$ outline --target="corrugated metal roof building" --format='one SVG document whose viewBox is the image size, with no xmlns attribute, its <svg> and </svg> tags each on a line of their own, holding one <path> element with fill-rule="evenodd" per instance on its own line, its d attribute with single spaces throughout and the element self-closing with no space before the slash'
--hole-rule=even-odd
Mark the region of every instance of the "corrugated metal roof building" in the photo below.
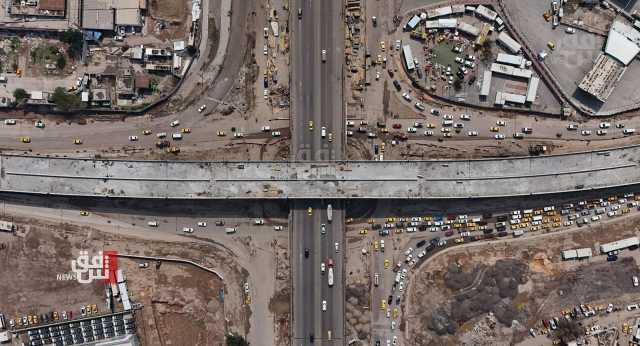
<svg viewBox="0 0 640 346">
<path fill-rule="evenodd" d="M 532 77 L 528 85 L 527 91 L 526 102 L 528 102 L 532 103 L 535 101 L 537 93 L 538 86 L 540 81 L 540 78 L 533 76 L 535 77 Z"/>
<path fill-rule="evenodd" d="M 523 69 L 507 65 L 496 63 L 492 63 L 491 68 L 491 72 L 499 73 L 515 77 L 530 79 L 532 76 L 532 71 L 527 69 Z"/>
<path fill-rule="evenodd" d="M 498 105 L 504 105 L 508 102 L 511 103 L 520 104 L 524 104 L 526 100 L 526 99 L 525 95 L 522 95 L 498 91 L 496 94 L 495 104 Z"/>
<path fill-rule="evenodd" d="M 475 37 L 479 35 L 480 31 L 480 30 L 472 25 L 467 23 L 460 20 L 458 20 L 457 23 L 457 29 L 462 32 L 470 35 Z"/>
<path fill-rule="evenodd" d="M 496 60 L 499 63 L 507 64 L 509 65 L 513 65 L 519 67 L 523 64 L 524 60 L 525 60 L 523 56 L 517 55 L 507 54 L 503 53 L 499 53 Z"/>
<path fill-rule="evenodd" d="M 402 49 L 403 55 L 404 60 L 406 68 L 410 71 L 414 69 L 415 67 L 412 54 L 411 47 L 408 45 L 403 45 Z"/>
<path fill-rule="evenodd" d="M 626 249 L 632 246 L 636 246 L 640 245 L 640 241 L 638 237 L 631 237 L 608 243 L 601 244 L 600 249 L 601 253 L 606 254 L 613 251 L 621 250 Z"/>
<path fill-rule="evenodd" d="M 480 94 L 480 96 L 488 96 L 490 90 L 492 73 L 491 70 L 485 70 L 484 72 L 482 84 Z"/>
<path fill-rule="evenodd" d="M 497 40 L 500 43 L 509 51 L 514 54 L 516 54 L 520 52 L 521 48 L 522 48 L 520 44 L 516 41 L 504 31 L 498 35 Z"/>
<path fill-rule="evenodd" d="M 442 7 L 430 10 L 427 11 L 427 16 L 429 19 L 434 18 L 450 15 L 452 14 L 452 7 L 450 6 L 444 6 L 446 7 Z"/>
<path fill-rule="evenodd" d="M 489 8 L 482 5 L 480 5 L 476 8 L 475 12 L 476 14 L 489 21 L 493 22 L 497 16 L 497 13 Z"/>
<path fill-rule="evenodd" d="M 115 10 L 112 8 L 110 0 L 82 0 L 82 12 L 81 25 L 83 29 L 110 31 L 114 31 L 115 14 Z"/>
</svg>

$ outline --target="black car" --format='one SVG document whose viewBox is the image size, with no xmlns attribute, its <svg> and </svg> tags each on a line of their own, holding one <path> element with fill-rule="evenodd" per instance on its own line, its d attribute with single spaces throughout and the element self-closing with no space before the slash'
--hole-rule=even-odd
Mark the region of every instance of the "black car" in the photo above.
<svg viewBox="0 0 640 346">
<path fill-rule="evenodd" d="M 308 248 L 305 248 L 304 253 L 306 259 L 307 257 L 308 259 L 309 255 L 310 252 Z"/>
<path fill-rule="evenodd" d="M 423 240 L 419 241 L 416 245 L 417 248 L 419 248 L 425 245 L 426 244 L 426 240 Z"/>
<path fill-rule="evenodd" d="M 399 82 L 396 79 L 395 81 L 394 79 L 393 84 L 397 91 L 400 91 L 401 90 L 401 86 Z"/>
<path fill-rule="evenodd" d="M 310 334 L 309 336 L 309 340 L 312 344 L 314 341 L 314 334 Z"/>
<path fill-rule="evenodd" d="M 401 300 L 400 296 L 398 296 L 397 295 L 396 300 L 395 304 L 397 305 L 400 305 L 400 298 Z"/>
<path fill-rule="evenodd" d="M 387 304 L 390 305 L 392 304 L 393 300 L 393 296 L 391 295 L 388 296 Z"/>
</svg>

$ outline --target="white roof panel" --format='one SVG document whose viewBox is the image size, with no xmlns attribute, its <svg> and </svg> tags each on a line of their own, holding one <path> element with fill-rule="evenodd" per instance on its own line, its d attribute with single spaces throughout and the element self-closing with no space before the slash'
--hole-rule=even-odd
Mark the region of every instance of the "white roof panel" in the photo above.
<svg viewBox="0 0 640 346">
<path fill-rule="evenodd" d="M 538 85 L 540 80 L 538 77 L 532 77 L 528 85 L 526 100 L 528 102 L 534 102 L 537 94 Z"/>
<path fill-rule="evenodd" d="M 517 66 L 521 66 L 524 60 L 524 57 L 519 55 L 515 55 L 502 53 L 499 53 L 496 60 L 499 63 L 507 64 Z"/>
<path fill-rule="evenodd" d="M 640 241 L 638 237 L 632 237 L 620 240 L 609 243 L 602 244 L 600 248 L 602 253 L 606 253 L 617 250 L 625 249 L 631 246 L 638 245 L 640 245 Z"/>
<path fill-rule="evenodd" d="M 605 53 L 615 58 L 625 65 L 628 65 L 633 59 L 640 51 L 640 47 L 633 42 L 629 40 L 626 36 L 614 30 L 610 30 L 605 47 Z"/>
<path fill-rule="evenodd" d="M 515 54 L 519 52 L 521 49 L 521 45 L 510 36 L 504 31 L 502 31 L 498 36 L 497 40 L 505 46 L 510 52 Z"/>
<path fill-rule="evenodd" d="M 403 45 L 403 54 L 405 61 L 406 66 L 408 70 L 413 70 L 415 67 L 413 60 L 413 58 L 411 48 L 409 45 Z"/>
<path fill-rule="evenodd" d="M 491 83 L 492 72 L 489 70 L 485 70 L 484 72 L 482 84 L 480 94 L 482 96 L 488 96 L 489 94 Z"/>
</svg>

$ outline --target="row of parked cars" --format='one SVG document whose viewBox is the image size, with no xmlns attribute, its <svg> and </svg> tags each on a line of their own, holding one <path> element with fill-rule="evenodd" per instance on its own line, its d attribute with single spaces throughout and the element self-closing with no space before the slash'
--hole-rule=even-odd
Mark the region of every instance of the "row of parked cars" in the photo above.
<svg viewBox="0 0 640 346">
<path fill-rule="evenodd" d="M 39 314 L 31 314 L 9 320 L 9 326 L 11 329 L 24 327 L 28 327 L 40 324 L 60 321 L 64 321 L 73 319 L 73 311 L 63 311 L 59 312 L 55 311 Z M 94 315 L 98 313 L 98 308 L 96 304 L 89 304 L 91 305 L 81 306 L 80 312 L 82 317 Z"/>
<path fill-rule="evenodd" d="M 135 333 L 135 321 L 131 318 L 125 318 L 121 315 L 114 315 L 98 318 L 49 326 L 45 326 L 27 331 L 27 335 L 29 339 L 29 345 L 34 346 L 55 344 L 53 345 L 67 345 L 82 344 L 122 335 Z"/>
</svg>

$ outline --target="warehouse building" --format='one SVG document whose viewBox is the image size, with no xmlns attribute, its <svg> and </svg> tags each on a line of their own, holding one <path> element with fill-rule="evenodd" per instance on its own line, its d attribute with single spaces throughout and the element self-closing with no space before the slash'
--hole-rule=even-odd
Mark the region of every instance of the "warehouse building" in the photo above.
<svg viewBox="0 0 640 346">
<path fill-rule="evenodd" d="M 576 260 L 584 259 L 592 257 L 592 252 L 591 248 L 578 248 L 580 249 L 576 249 L 566 250 L 562 251 L 562 259 L 565 260 Z"/>
<path fill-rule="evenodd" d="M 457 29 L 461 32 L 467 34 L 471 36 L 476 37 L 480 34 L 480 30 L 472 25 L 467 23 L 460 20 L 458 20 L 457 23 Z"/>
<path fill-rule="evenodd" d="M 502 106 L 503 106 L 507 103 L 520 104 L 524 104 L 526 101 L 526 96 L 522 95 L 504 92 L 498 91 L 496 94 L 495 105 Z"/>
<path fill-rule="evenodd" d="M 485 70 L 484 72 L 480 95 L 481 96 L 487 97 L 489 95 L 491 83 L 492 74 L 491 70 Z"/>
<path fill-rule="evenodd" d="M 412 54 L 411 47 L 408 45 L 403 45 L 402 50 L 405 66 L 406 67 L 408 71 L 412 71 L 415 67 Z"/>
<path fill-rule="evenodd" d="M 446 7 L 442 7 L 430 10 L 427 11 L 427 18 L 431 19 L 450 15 L 453 13 L 452 8 L 451 6 L 444 6 Z"/>
<path fill-rule="evenodd" d="M 458 23 L 457 19 L 437 19 L 439 20 L 427 21 L 426 24 L 426 28 L 429 29 L 452 29 L 456 28 Z"/>
<path fill-rule="evenodd" d="M 523 67 L 525 63 L 525 60 L 523 56 L 517 55 L 507 54 L 503 53 L 499 53 L 496 60 L 499 63 L 516 66 L 517 67 Z"/>
<path fill-rule="evenodd" d="M 596 59 L 592 68 L 585 76 L 579 84 L 578 88 L 595 97 L 602 102 L 606 101 L 613 91 L 617 83 L 622 77 L 626 69 L 626 67 L 619 62 L 608 55 L 601 52 Z"/>
<path fill-rule="evenodd" d="M 496 12 L 483 5 L 479 5 L 476 9 L 475 11 L 476 15 L 480 16 L 486 20 L 492 22 L 496 20 L 497 14 Z"/>
<path fill-rule="evenodd" d="M 513 77 L 523 78 L 530 79 L 532 76 L 532 71 L 527 69 L 523 69 L 503 64 L 496 63 L 492 63 L 491 67 L 491 71 L 495 73 L 499 73 Z"/>
<path fill-rule="evenodd" d="M 143 16 L 142 12 L 146 9 L 146 0 L 82 0 L 82 14 L 81 21 L 83 29 L 102 31 L 114 31 L 120 28 L 127 32 L 140 31 L 143 25 Z"/>
<path fill-rule="evenodd" d="M 404 30 L 407 31 L 411 31 L 415 29 L 418 25 L 420 22 L 420 18 L 418 15 L 414 15 L 407 23 L 405 26 Z"/>
<path fill-rule="evenodd" d="M 518 54 L 522 48 L 520 44 L 516 41 L 504 31 L 498 35 L 497 40 L 500 44 L 501 44 L 509 51 L 514 54 Z"/>
<path fill-rule="evenodd" d="M 619 21 L 614 21 L 609 31 L 603 52 L 595 60 L 592 69 L 587 73 L 578 86 L 580 89 L 593 96 L 601 102 L 605 102 L 613 91 L 617 83 L 622 77 L 627 67 L 640 52 L 640 32 L 634 28 Z"/>
<path fill-rule="evenodd" d="M 603 244 L 599 247 L 602 254 L 607 254 L 611 252 L 616 251 L 627 249 L 631 247 L 636 247 L 640 245 L 640 241 L 638 237 L 632 237 L 608 243 Z"/>
<path fill-rule="evenodd" d="M 527 90 L 526 102 L 531 103 L 535 101 L 537 95 L 537 91 L 540 80 L 540 78 L 533 76 L 530 80 Z"/>
</svg>

